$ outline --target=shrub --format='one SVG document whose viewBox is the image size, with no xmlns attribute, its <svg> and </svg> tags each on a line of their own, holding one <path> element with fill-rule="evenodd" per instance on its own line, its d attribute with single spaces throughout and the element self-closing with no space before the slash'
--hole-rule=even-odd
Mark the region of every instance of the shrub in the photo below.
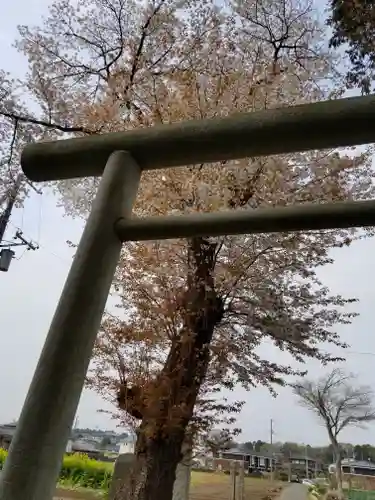
<svg viewBox="0 0 375 500">
<path fill-rule="evenodd" d="M 1 448 L 0 449 L 0 471 L 3 468 L 7 454 L 7 451 Z"/>
<path fill-rule="evenodd" d="M 276 481 L 277 480 L 285 482 L 289 480 L 289 473 L 284 470 L 276 470 L 275 472 L 274 470 L 273 477 Z"/>
<path fill-rule="evenodd" d="M 310 486 L 309 486 L 308 490 L 311 498 L 319 499 L 320 498 L 327 492 L 327 486 L 322 484 L 315 484 Z"/>
<path fill-rule="evenodd" d="M 308 490 L 309 494 L 309 498 L 311 499 L 318 500 L 320 497 L 320 495 L 315 485 L 311 486 L 309 486 Z"/>
<path fill-rule="evenodd" d="M 265 477 L 264 473 L 262 471 L 258 470 L 253 470 L 249 475 L 250 477 L 259 478 Z"/>
<path fill-rule="evenodd" d="M 316 488 L 319 494 L 322 495 L 326 493 L 328 489 L 328 486 L 326 485 L 317 483 L 316 486 Z"/>
<path fill-rule="evenodd" d="M 340 500 L 340 497 L 337 491 L 328 491 L 323 498 L 323 500 Z"/>
<path fill-rule="evenodd" d="M 60 480 L 70 482 L 71 484 L 83 487 L 97 489 L 108 489 L 110 481 L 112 477 L 112 465 L 106 463 L 97 461 L 89 458 L 83 454 L 71 454 L 73 455 L 65 456 L 64 458 L 60 474 Z"/>
<path fill-rule="evenodd" d="M 83 454 L 73 454 L 64 456 L 59 479 L 62 483 L 71 486 L 78 486 L 86 488 L 99 489 L 107 490 L 111 481 L 113 470 L 113 464 L 109 463 L 101 462 L 89 458 Z M 7 454 L 5 450 L 0 449 L 0 469 L 3 467 Z"/>
<path fill-rule="evenodd" d="M 327 486 L 323 484 L 316 483 L 310 486 L 309 485 L 308 491 L 311 492 L 316 492 L 320 495 L 322 495 L 326 493 L 328 488 Z"/>
</svg>

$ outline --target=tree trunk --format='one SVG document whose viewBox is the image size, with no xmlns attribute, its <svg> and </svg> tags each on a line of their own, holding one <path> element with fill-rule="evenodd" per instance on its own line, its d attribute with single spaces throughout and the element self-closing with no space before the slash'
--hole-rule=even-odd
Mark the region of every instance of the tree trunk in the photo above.
<svg viewBox="0 0 375 500">
<path fill-rule="evenodd" d="M 337 494 L 339 498 L 344 498 L 343 494 L 342 475 L 341 449 L 339 443 L 337 439 L 337 433 L 335 434 L 333 433 L 331 421 L 327 420 L 326 424 L 328 433 L 331 443 L 333 451 L 335 463 L 335 477 L 337 485 L 336 486 L 337 490 Z"/>
<path fill-rule="evenodd" d="M 136 418 L 143 418 L 139 428 L 135 452 L 135 464 L 128 484 L 117 500 L 153 500 L 157 499 L 172 500 L 176 469 L 182 457 L 181 452 L 188 424 L 193 415 L 194 407 L 201 385 L 206 375 L 209 361 L 209 347 L 215 327 L 222 319 L 224 310 L 222 301 L 215 292 L 213 274 L 215 263 L 215 253 L 216 245 L 201 238 L 194 238 L 189 242 L 188 253 L 189 270 L 184 295 L 179 298 L 178 305 L 183 322 L 180 332 L 173 340 L 165 365 L 155 380 L 142 389 L 124 387 L 120 390 L 118 400 L 120 406 Z"/>
<path fill-rule="evenodd" d="M 337 448 L 339 449 L 335 449 L 335 472 L 337 484 L 337 491 L 339 498 L 344 498 L 343 491 L 343 485 L 342 470 L 341 453 L 339 447 Z"/>
<path fill-rule="evenodd" d="M 172 498 L 173 485 L 175 480 L 175 472 L 181 456 L 181 446 L 179 436 L 170 436 L 166 439 L 147 439 L 148 424 L 142 423 L 139 433 L 135 453 L 135 460 L 129 480 L 126 486 L 118 495 L 117 500 L 143 500 L 166 499 Z"/>
</svg>

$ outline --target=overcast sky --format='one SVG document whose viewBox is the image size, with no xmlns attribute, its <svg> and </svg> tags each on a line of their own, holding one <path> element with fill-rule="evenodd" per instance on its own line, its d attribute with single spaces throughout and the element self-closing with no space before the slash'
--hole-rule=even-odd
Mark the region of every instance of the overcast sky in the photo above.
<svg viewBox="0 0 375 500">
<path fill-rule="evenodd" d="M 63 212 L 56 207 L 56 198 L 47 194 L 39 195 L 34 193 L 23 209 L 15 211 L 8 233 L 10 239 L 16 227 L 21 228 L 28 237 L 40 242 L 40 249 L 34 252 L 19 249 L 9 272 L 0 274 L 0 301 L 1 305 L 0 328 L 0 423 L 5 423 L 18 417 L 52 317 L 71 263 L 72 253 L 65 240 L 78 241 L 82 230 L 81 223 L 63 216 Z M 335 264 L 325 269 L 321 274 L 326 284 L 335 292 L 357 297 L 361 300 L 357 307 L 360 317 L 350 326 L 339 329 L 343 339 L 352 345 L 344 367 L 358 375 L 359 383 L 375 385 L 375 339 L 373 333 L 373 314 L 375 306 L 375 266 L 373 261 L 375 253 L 375 241 L 358 242 L 350 248 L 338 250 Z M 261 388 L 247 393 L 239 390 L 231 397 L 247 401 L 238 423 L 243 431 L 241 440 L 269 439 L 270 418 L 274 421 L 274 441 L 295 441 L 313 444 L 327 444 L 326 434 L 312 415 L 298 405 L 289 389 L 283 389 L 275 400 L 265 390 Z M 36 24 L 49 4 L 48 0 L 13 0 L 3 3 L 0 21 L 0 67 L 18 75 L 25 71 L 26 62 L 12 47 L 17 24 Z M 78 412 L 79 426 L 112 428 L 116 425 L 107 417 L 96 410 L 107 406 L 96 394 L 86 391 L 82 396 Z M 341 438 L 346 441 L 375 444 L 375 426 L 366 430 L 354 429 L 346 432 Z M 279 360 L 283 358 L 282 354 L 266 344 L 261 350 L 267 356 Z M 317 362 L 308 364 L 310 377 L 319 377 L 324 370 Z"/>
</svg>

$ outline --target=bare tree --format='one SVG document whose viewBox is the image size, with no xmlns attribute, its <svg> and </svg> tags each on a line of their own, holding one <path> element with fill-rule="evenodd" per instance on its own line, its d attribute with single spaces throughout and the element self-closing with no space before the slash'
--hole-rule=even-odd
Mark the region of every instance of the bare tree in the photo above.
<svg viewBox="0 0 375 500">
<path fill-rule="evenodd" d="M 346 428 L 350 426 L 362 426 L 375 419 L 375 409 L 373 405 L 373 392 L 369 386 L 355 386 L 355 376 L 346 373 L 340 369 L 334 369 L 327 375 L 315 381 L 307 380 L 303 380 L 292 385 L 295 394 L 299 397 L 301 404 L 314 412 L 324 424 L 326 428 L 334 451 L 338 494 L 342 497 L 342 473 L 341 454 L 338 439 L 341 432 Z"/>
</svg>

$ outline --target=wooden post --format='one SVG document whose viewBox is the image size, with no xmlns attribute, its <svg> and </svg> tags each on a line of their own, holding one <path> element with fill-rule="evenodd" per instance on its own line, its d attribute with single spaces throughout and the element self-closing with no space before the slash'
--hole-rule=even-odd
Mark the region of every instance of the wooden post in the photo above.
<svg viewBox="0 0 375 500">
<path fill-rule="evenodd" d="M 238 482 L 237 495 L 237 499 L 235 500 L 244 500 L 245 496 L 245 478 L 244 463 L 243 461 L 239 468 Z"/>
<path fill-rule="evenodd" d="M 231 462 L 230 467 L 230 499 L 228 500 L 236 500 L 236 477 L 237 471 L 236 462 Z"/>
</svg>

